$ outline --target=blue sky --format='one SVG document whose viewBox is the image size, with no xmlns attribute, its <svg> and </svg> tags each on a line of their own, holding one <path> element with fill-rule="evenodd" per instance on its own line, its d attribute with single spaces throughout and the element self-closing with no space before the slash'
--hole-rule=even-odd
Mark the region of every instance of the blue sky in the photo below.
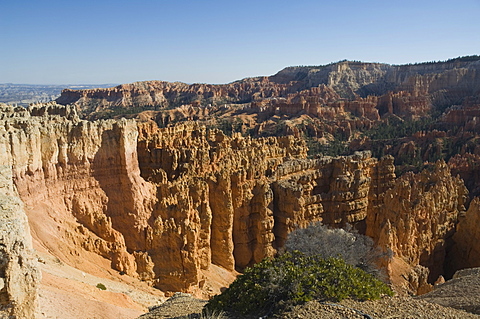
<svg viewBox="0 0 480 319">
<path fill-rule="evenodd" d="M 145 80 L 158 80 L 209 83 L 226 83 L 246 77 L 273 74 L 286 66 L 299 65 L 320 65 L 344 59 L 400 64 L 404 63 L 441 60 L 464 55 L 480 54 L 480 0 L 371 1 L 255 0 L 230 1 L 204 0 L 145 0 L 129 1 L 117 0 L 77 1 L 61 0 L 0 0 L 0 83 L 59 84 L 81 84 L 126 83 Z"/>
</svg>

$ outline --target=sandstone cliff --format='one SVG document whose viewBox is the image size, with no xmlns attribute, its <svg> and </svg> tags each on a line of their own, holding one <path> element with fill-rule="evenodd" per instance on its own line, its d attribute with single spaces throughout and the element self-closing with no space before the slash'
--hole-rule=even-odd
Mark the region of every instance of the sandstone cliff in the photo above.
<svg viewBox="0 0 480 319">
<path fill-rule="evenodd" d="M 476 143 L 476 149 L 474 154 L 470 153 L 458 154 L 451 158 L 448 163 L 454 176 L 459 175 L 465 182 L 465 184 L 469 190 L 470 198 L 472 198 L 475 196 L 480 196 L 480 146 Z M 462 148 L 468 146 L 466 145 L 462 145 Z"/>
<path fill-rule="evenodd" d="M 445 259 L 451 245 L 459 215 L 465 211 L 464 205 L 468 192 L 460 178 L 451 176 L 449 168 L 442 160 L 418 174 L 407 173 L 398 179 L 393 187 L 385 192 L 382 203 L 376 210 L 372 210 L 367 217 L 367 234 L 374 239 L 379 246 L 392 251 L 395 257 L 411 266 L 415 277 L 424 277 L 412 281 L 410 277 L 410 283 L 415 291 L 419 293 L 426 292 L 426 287 L 421 287 L 427 282 L 433 283 L 441 274 L 445 274 Z M 391 276 L 398 276 L 399 269 L 395 269 L 395 262 L 393 259 L 388 267 Z M 416 265 L 428 268 L 429 272 L 424 270 Z"/>
<path fill-rule="evenodd" d="M 112 88 L 80 90 L 65 89 L 56 101 L 61 104 L 77 104 L 83 112 L 100 112 L 107 109 L 138 107 L 173 107 L 185 104 L 204 105 L 211 103 L 249 102 L 253 100 L 284 95 L 296 90 L 295 85 L 279 85 L 269 82 L 266 77 L 246 79 L 226 85 L 196 84 L 190 85 L 178 82 L 172 83 L 160 81 L 146 81 L 120 85 Z"/>
<path fill-rule="evenodd" d="M 337 228 L 349 223 L 376 240 L 381 246 L 392 250 L 396 256 L 389 268 L 401 262 L 403 268 L 395 274 L 411 277 L 412 290 L 419 291 L 420 286 L 442 274 L 445 255 L 467 193 L 461 179 L 451 177 L 449 167 L 441 161 L 419 174 L 408 173 L 397 179 L 392 157 L 373 158 L 370 152 L 358 152 L 349 156 L 307 159 L 305 141 L 293 136 L 254 138 L 235 133 L 230 137 L 218 130 L 190 121 L 164 128 L 151 121 L 138 123 L 133 120 L 79 120 L 74 107 L 51 104 L 31 106 L 28 110 L 10 108 L 3 110 L 0 127 L 4 130 L 0 141 L 9 155 L 7 163 L 20 196 L 25 203 L 35 245 L 47 250 L 65 262 L 88 271 L 89 261 L 107 260 L 113 269 L 141 279 L 165 291 L 210 290 L 209 271 L 215 264 L 229 271 L 239 270 L 275 253 L 292 229 L 305 226 L 316 220 Z"/>
<path fill-rule="evenodd" d="M 477 267 L 480 265 L 480 247 L 478 243 L 480 240 L 480 198 L 476 197 L 470 204 L 470 206 L 466 213 L 462 214 L 459 219 L 459 223 L 457 227 L 457 231 L 454 235 L 453 239 L 455 247 L 452 251 L 451 262 L 452 269 L 459 269 Z"/>
<path fill-rule="evenodd" d="M 366 216 L 372 193 L 383 189 L 377 185 L 382 180 L 376 172 L 386 165 L 393 171 L 392 161 L 380 163 L 366 152 L 349 157 L 307 160 L 305 143 L 291 136 L 254 139 L 237 134 L 230 138 L 217 130 L 211 130 L 192 122 L 160 130 L 153 121 L 137 125 L 134 121 L 80 121 L 72 109 L 51 104 L 31 107 L 28 111 L 18 109 L 3 120 L 9 136 L 3 142 L 11 147 L 13 179 L 27 207 L 33 234 L 37 243 L 71 264 L 77 264 L 79 259 L 93 253 L 109 260 L 112 268 L 143 279 L 165 290 L 188 290 L 206 283 L 204 273 L 213 263 L 228 270 L 241 269 L 273 254 L 294 227 L 303 226 L 316 219 L 332 225 L 343 225 L 347 222 L 360 224 Z M 388 174 L 389 183 L 395 177 Z"/>
<path fill-rule="evenodd" d="M 79 121 L 73 109 L 50 104 L 5 112 L 2 125 L 6 130 L 1 142 L 7 145 L 13 159 L 11 170 L 21 198 L 25 201 L 35 242 L 70 264 L 83 264 L 79 260 L 93 253 L 109 260 L 112 268 L 133 276 L 138 276 L 165 290 L 187 290 L 205 281 L 202 274 L 213 263 L 230 270 L 256 262 L 273 253 L 271 229 L 273 225 L 272 211 L 267 207 L 273 198 L 264 174 L 290 157 L 305 157 L 305 146 L 291 137 L 254 140 L 240 137 L 229 139 L 218 131 L 211 131 L 193 123 L 161 130 L 150 122 L 138 128 L 136 121 Z"/>
<path fill-rule="evenodd" d="M 8 132 L 4 126 L 0 126 L 0 318 L 33 318 L 35 310 L 38 283 L 40 276 L 33 252 L 32 240 L 23 201 L 19 197 L 17 190 L 13 182 L 12 171 L 12 166 L 15 160 L 10 151 L 11 145 Z M 12 108 L 0 106 L 2 114 L 9 113 Z"/>
</svg>

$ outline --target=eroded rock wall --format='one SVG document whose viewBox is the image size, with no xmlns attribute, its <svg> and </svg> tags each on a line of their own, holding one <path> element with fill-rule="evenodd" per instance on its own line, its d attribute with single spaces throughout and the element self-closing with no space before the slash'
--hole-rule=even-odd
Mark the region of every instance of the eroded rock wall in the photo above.
<svg viewBox="0 0 480 319">
<path fill-rule="evenodd" d="M 2 138 L 11 155 L 12 178 L 27 206 L 32 230 L 36 243 L 65 261 L 74 265 L 89 255 L 84 252 L 94 253 L 110 261 L 112 268 L 133 276 L 138 276 L 165 290 L 187 290 L 204 280 L 202 273 L 213 263 L 230 270 L 250 264 L 273 254 L 273 213 L 269 206 L 273 196 L 265 174 L 290 157 L 306 157 L 305 145 L 291 137 L 254 140 L 240 137 L 228 138 L 218 131 L 211 131 L 193 123 L 160 130 L 151 122 L 138 128 L 136 121 L 80 121 L 74 109 L 52 104 L 5 112 L 2 124 L 6 131 Z"/>
<path fill-rule="evenodd" d="M 480 245 L 478 244 L 480 241 L 480 198 L 476 197 L 470 204 L 469 208 L 465 213 L 460 216 L 457 231 L 453 236 L 454 244 L 455 245 L 451 257 L 451 262 L 452 270 L 455 269 L 471 268 L 480 266 Z"/>
<path fill-rule="evenodd" d="M 11 151 L 11 146 L 6 128 L 0 124 L 0 318 L 33 318 L 35 310 L 38 284 L 41 277 L 33 250 L 31 234 L 24 205 L 13 182 L 12 167 L 14 160 Z M 13 109 L 0 106 L 2 112 L 13 114 Z"/>
<path fill-rule="evenodd" d="M 313 221 L 320 221 L 325 224 L 334 227 L 343 227 L 348 223 L 354 225 L 361 230 L 365 229 L 364 221 L 371 206 L 376 204 L 375 197 L 382 196 L 376 191 L 383 190 L 377 186 L 379 182 L 387 186 L 395 179 L 395 174 L 379 176 L 378 171 L 393 171 L 393 161 L 379 161 L 371 156 L 370 152 L 357 152 L 355 155 L 335 158 L 328 157 L 312 160 L 299 160 L 281 165 L 277 171 L 277 180 L 274 184 L 275 202 L 275 224 L 277 245 L 282 247 L 289 232 L 298 227 L 305 227 Z M 385 180 L 379 181 L 380 177 Z"/>
<path fill-rule="evenodd" d="M 379 246 L 391 250 L 395 258 L 399 258 L 414 269 L 418 264 L 428 269 L 428 282 L 433 283 L 440 275 L 445 273 L 445 258 L 452 244 L 452 237 L 455 232 L 459 214 L 465 211 L 464 205 L 467 198 L 468 191 L 459 177 L 452 177 L 449 167 L 443 161 L 439 161 L 420 173 L 416 174 L 409 172 L 397 179 L 393 187 L 386 191 L 383 197 L 383 203 L 367 215 L 367 229 L 366 234 L 374 239 Z M 415 293 L 420 288 L 417 281 L 416 286 L 412 287 Z M 399 269 L 388 268 L 392 275 Z"/>
<path fill-rule="evenodd" d="M 394 172 L 393 158 L 388 156 L 379 160 L 371 157 L 370 152 L 358 152 L 350 156 L 307 159 L 304 141 L 293 136 L 252 139 L 234 133 L 232 137 L 194 122 L 187 122 L 162 129 L 152 122 L 137 123 L 132 120 L 113 120 L 89 121 L 79 120 L 73 108 L 49 104 L 32 107 L 28 110 L 11 108 L 3 113 L 0 127 L 4 130 L 1 143 L 8 152 L 12 180 L 25 204 L 33 237 L 37 246 L 48 250 L 66 262 L 76 264 L 93 254 L 108 260 L 112 268 L 132 276 L 136 276 L 166 291 L 188 291 L 208 284 L 207 272 L 213 263 L 230 271 L 239 270 L 274 254 L 283 244 L 290 231 L 316 221 L 335 227 L 342 227 L 348 222 L 375 239 L 382 247 L 391 249 L 410 271 L 418 265 L 430 269 L 430 280 L 441 274 L 446 250 L 465 200 L 466 190 L 460 178 L 452 178 L 448 166 L 441 161 L 419 174 L 408 173 L 397 179 Z M 429 272 L 419 268 L 416 281 L 424 281 Z"/>
<path fill-rule="evenodd" d="M 13 160 L 12 171 L 14 180 L 21 197 L 26 203 L 31 221 L 32 230 L 40 242 L 67 259 L 77 254 L 76 249 L 80 247 L 100 255 L 112 261 L 112 267 L 130 274 L 136 274 L 135 260 L 129 252 L 145 249 L 145 228 L 154 200 L 153 187 L 140 178 L 136 150 L 137 127 L 135 121 L 107 121 L 95 122 L 79 121 L 74 110 L 52 104 L 48 104 L 46 112 L 40 112 L 43 107 L 32 107 L 28 117 L 13 117 L 5 120 L 6 133 Z M 67 245 L 59 245 L 56 240 L 65 241 Z M 61 112 L 67 112 L 69 116 L 62 116 Z"/>
<path fill-rule="evenodd" d="M 189 85 L 184 83 L 176 82 L 152 81 L 138 82 L 120 85 L 112 88 L 80 90 L 64 89 L 57 102 L 65 105 L 75 103 L 88 112 L 100 112 L 106 109 L 134 107 L 172 107 L 184 104 L 200 104 L 231 102 L 243 102 L 265 98 L 285 95 L 296 90 L 296 85 L 293 83 L 289 85 L 280 85 L 269 82 L 266 77 L 257 77 L 243 80 L 224 85 L 196 84 Z"/>
<path fill-rule="evenodd" d="M 158 204 L 154 209 L 151 225 L 163 224 L 175 215 L 174 220 L 178 220 L 175 232 L 185 238 L 188 231 L 182 226 L 187 220 L 191 227 L 205 227 L 205 235 L 192 240 L 198 245 L 207 248 L 200 258 L 190 258 L 200 263 L 198 268 L 208 267 L 210 261 L 229 270 L 249 265 L 274 254 L 273 215 L 272 206 L 273 196 L 270 181 L 278 165 L 292 158 L 306 156 L 306 149 L 303 143 L 290 137 L 256 139 L 246 138 L 238 134 L 230 138 L 216 130 L 208 130 L 203 126 L 193 123 L 186 124 L 160 130 L 154 123 L 140 124 L 139 160 L 143 178 L 154 183 L 159 190 Z M 182 250 L 184 243 L 178 242 L 171 253 L 175 255 L 177 250 Z M 159 241 L 153 240 L 151 245 L 158 245 Z M 182 196 L 184 200 L 177 200 Z"/>
<path fill-rule="evenodd" d="M 160 130 L 153 122 L 137 124 L 133 121 L 81 121 L 75 115 L 74 109 L 66 109 L 51 103 L 46 107 L 32 107 L 26 115 L 23 111 L 6 119 L 4 124 L 8 131 L 6 143 L 11 146 L 13 179 L 27 205 L 33 232 L 37 241 L 70 263 L 82 256 L 82 249 L 110 260 L 112 268 L 143 279 L 165 290 L 187 290 L 205 280 L 202 273 L 213 263 L 228 270 L 241 269 L 274 254 L 290 230 L 318 219 L 332 225 L 361 222 L 366 216 L 372 184 L 371 170 L 377 170 L 378 161 L 363 153 L 348 157 L 307 160 L 305 143 L 291 136 L 254 139 L 237 134 L 231 137 L 192 122 Z"/>
</svg>

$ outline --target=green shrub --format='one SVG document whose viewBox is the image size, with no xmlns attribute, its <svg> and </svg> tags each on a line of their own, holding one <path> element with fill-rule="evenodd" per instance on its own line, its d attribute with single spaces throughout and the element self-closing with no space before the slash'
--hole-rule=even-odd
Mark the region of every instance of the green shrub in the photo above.
<svg viewBox="0 0 480 319">
<path fill-rule="evenodd" d="M 216 310 L 231 311 L 244 314 L 254 314 L 260 316 L 279 313 L 289 307 L 315 299 L 322 301 L 338 301 L 348 298 L 359 300 L 379 299 L 383 294 L 392 295 L 393 293 L 389 287 L 371 275 L 360 269 L 345 263 L 342 259 L 336 258 L 324 259 L 317 255 L 309 256 L 296 251 L 286 253 L 277 258 L 264 260 L 250 268 L 246 269 L 223 293 L 212 298 L 205 307 L 209 310 Z"/>
<path fill-rule="evenodd" d="M 105 285 L 101 283 L 99 283 L 95 286 L 99 289 L 102 290 L 106 290 L 107 289 Z"/>
<path fill-rule="evenodd" d="M 285 243 L 285 247 L 286 251 L 299 251 L 307 255 L 318 255 L 323 258 L 336 257 L 343 259 L 346 263 L 359 268 L 379 278 L 385 277 L 377 265 L 381 259 L 387 259 L 391 257 L 391 251 L 384 252 L 374 245 L 373 241 L 370 237 L 360 234 L 349 225 L 344 229 L 331 229 L 319 222 L 312 224 L 305 228 L 298 228 L 290 233 Z"/>
<path fill-rule="evenodd" d="M 365 132 L 364 135 L 368 137 L 372 140 L 377 140 L 394 139 L 406 137 L 410 136 L 417 132 L 421 131 L 430 130 L 432 126 L 435 121 L 433 118 L 428 117 L 417 120 L 404 120 L 400 118 L 396 117 L 392 117 L 384 121 L 379 124 L 373 128 Z"/>
<path fill-rule="evenodd" d="M 308 137 L 307 136 L 306 141 L 308 148 L 308 156 L 313 157 L 321 153 L 324 156 L 330 156 L 334 157 L 344 155 L 348 155 L 349 151 L 348 147 L 348 143 L 339 138 L 335 138 L 326 144 L 320 143 L 317 139 Z"/>
</svg>

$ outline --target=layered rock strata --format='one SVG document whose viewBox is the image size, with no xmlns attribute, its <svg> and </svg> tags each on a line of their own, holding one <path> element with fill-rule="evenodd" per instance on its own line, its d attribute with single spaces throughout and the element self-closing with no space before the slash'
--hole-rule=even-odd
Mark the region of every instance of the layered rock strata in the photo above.
<svg viewBox="0 0 480 319">
<path fill-rule="evenodd" d="M 458 154 L 451 158 L 448 163 L 450 167 L 451 171 L 454 176 L 458 175 L 464 180 L 465 184 L 469 190 L 470 197 L 472 198 L 475 196 L 480 196 L 480 145 L 475 142 L 476 146 L 473 154 L 469 153 L 462 154 Z M 462 148 L 466 146 L 465 143 Z"/>
<path fill-rule="evenodd" d="M 26 207 L 32 233 L 36 243 L 68 263 L 76 265 L 86 256 L 102 256 L 115 270 L 140 278 L 166 291 L 187 291 L 208 286 L 208 271 L 213 263 L 231 271 L 241 269 L 274 254 L 283 244 L 290 230 L 317 221 L 336 227 L 350 223 L 373 238 L 384 247 L 389 248 L 412 269 L 419 264 L 432 270 L 432 278 L 440 273 L 448 238 L 452 236 L 458 214 L 462 210 L 466 191 L 460 179 L 451 177 L 445 163 L 438 162 L 431 170 L 416 175 L 408 173 L 396 180 L 392 156 L 377 160 L 367 152 L 358 152 L 350 156 L 307 159 L 305 142 L 292 136 L 253 139 L 236 134 L 230 137 L 215 129 L 208 129 L 194 121 L 160 129 L 154 122 L 137 123 L 132 120 L 112 120 L 90 121 L 79 120 L 74 108 L 53 104 L 31 106 L 28 110 L 9 108 L 4 110 L 0 127 L 4 130 L 1 142 L 9 156 L 12 178 Z"/>
<path fill-rule="evenodd" d="M 33 251 L 30 229 L 23 203 L 19 197 L 17 190 L 13 182 L 12 169 L 15 159 L 12 155 L 8 129 L 0 124 L 0 318 L 33 318 L 35 310 L 38 284 L 40 278 L 40 274 Z M 2 112 L 11 109 L 0 106 Z"/>
<path fill-rule="evenodd" d="M 75 90 L 65 89 L 56 101 L 61 104 L 76 104 L 84 114 L 108 112 L 110 110 L 135 107 L 155 109 L 169 107 L 175 107 L 185 104 L 206 107 L 228 103 L 253 103 L 254 108 L 265 109 L 265 103 L 273 109 L 284 114 L 294 114 L 303 111 L 316 116 L 331 115 L 339 112 L 341 107 L 357 117 L 364 116 L 370 120 L 385 114 L 394 114 L 398 116 L 415 119 L 426 115 L 435 107 L 442 108 L 461 104 L 467 99 L 475 99 L 480 89 L 480 60 L 472 59 L 454 59 L 446 62 L 396 66 L 387 64 L 344 61 L 324 66 L 296 67 L 288 67 L 272 76 L 266 77 L 249 78 L 223 85 L 172 83 L 157 81 L 138 82 L 105 89 Z M 455 111 L 448 116 L 455 117 Z"/>
<path fill-rule="evenodd" d="M 158 267 L 158 271 L 165 272 L 168 267 L 175 267 L 183 259 L 196 264 L 188 274 L 195 274 L 194 269 L 206 268 L 211 262 L 233 271 L 237 267 L 242 268 L 274 254 L 273 218 L 272 205 L 273 195 L 267 175 L 272 175 L 277 166 L 291 157 L 305 157 L 306 147 L 292 137 L 257 139 L 245 138 L 239 135 L 229 138 L 219 131 L 206 130 L 204 126 L 192 123 L 159 130 L 153 122 L 140 125 L 139 150 L 139 161 L 143 177 L 157 187 L 158 202 L 153 211 L 151 222 L 156 230 L 158 225 L 170 225 L 165 230 L 152 238 L 152 248 L 160 253 L 175 247 L 170 257 L 178 262 L 152 261 L 156 264 L 165 263 L 164 267 Z M 175 254 L 177 250 L 187 250 L 196 255 L 185 258 Z M 178 242 L 166 243 L 161 237 L 174 235 L 179 237 Z"/>
<path fill-rule="evenodd" d="M 190 85 L 178 82 L 148 81 L 120 85 L 112 88 L 80 90 L 65 89 L 56 101 L 61 104 L 68 104 L 77 103 L 84 110 L 88 112 L 97 112 L 111 108 L 144 107 L 168 107 L 179 106 L 183 104 L 205 105 L 209 103 L 236 102 L 249 102 L 253 100 L 284 95 L 296 90 L 296 85 L 279 85 L 269 82 L 266 77 L 258 77 L 235 82 L 228 85 L 194 84 Z"/>
<path fill-rule="evenodd" d="M 11 108 L 5 111 L 2 126 L 6 131 L 2 139 L 13 159 L 11 166 L 13 177 L 21 197 L 26 203 L 32 229 L 36 242 L 67 262 L 75 263 L 83 251 L 91 252 L 110 260 L 112 268 L 130 275 L 137 276 L 167 290 L 187 290 L 203 281 L 202 273 L 212 262 L 230 270 L 258 261 L 274 252 L 272 235 L 269 231 L 273 226 L 272 210 L 268 208 L 273 196 L 264 173 L 290 157 L 305 156 L 305 146 L 291 137 L 256 140 L 239 138 L 229 139 L 218 131 L 207 131 L 204 127 L 192 124 L 161 130 L 151 123 L 138 128 L 135 121 L 79 121 L 73 109 L 50 104 L 45 106 L 34 106 L 28 110 Z"/>
</svg>

